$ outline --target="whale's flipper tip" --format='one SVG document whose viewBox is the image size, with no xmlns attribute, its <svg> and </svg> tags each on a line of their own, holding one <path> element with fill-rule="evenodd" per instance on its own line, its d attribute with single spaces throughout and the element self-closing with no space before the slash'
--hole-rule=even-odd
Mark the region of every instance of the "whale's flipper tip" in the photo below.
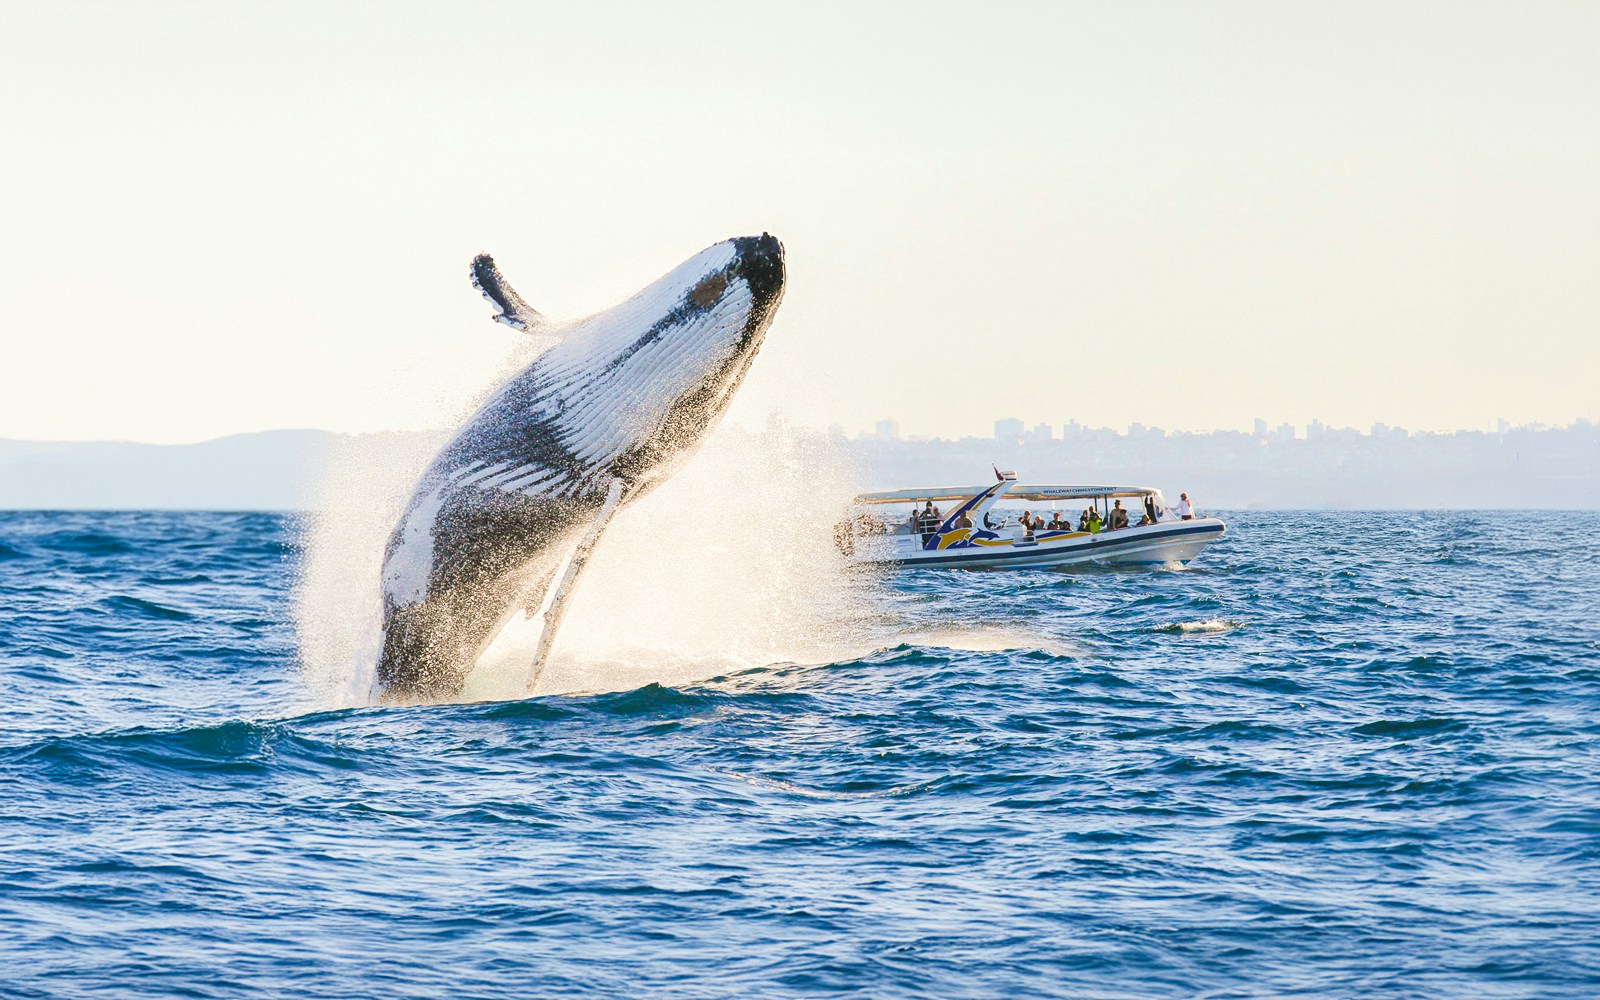
<svg viewBox="0 0 1600 1000">
<path fill-rule="evenodd" d="M 497 268 L 491 255 L 482 253 L 473 258 L 470 272 L 472 284 L 496 309 L 494 320 L 521 331 L 527 331 L 543 324 L 543 316 L 527 304 L 505 280 Z"/>
</svg>

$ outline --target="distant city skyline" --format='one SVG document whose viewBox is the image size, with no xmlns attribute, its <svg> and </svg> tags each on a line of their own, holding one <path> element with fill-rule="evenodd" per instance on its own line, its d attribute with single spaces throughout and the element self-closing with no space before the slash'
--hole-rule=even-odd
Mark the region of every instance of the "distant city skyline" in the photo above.
<svg viewBox="0 0 1600 1000">
<path fill-rule="evenodd" d="M 933 441 L 993 440 L 1026 443 L 1058 440 L 1077 432 L 1112 432 L 1131 437 L 1177 435 L 1195 436 L 1244 434 L 1265 440 L 1308 440 L 1327 435 L 1355 435 L 1365 437 L 1410 436 L 1447 436 L 1459 434 L 1505 434 L 1515 431 L 1543 431 L 1594 427 L 1599 421 L 1580 416 L 1563 423 L 1529 422 L 1514 424 L 1506 418 L 1496 418 L 1491 427 L 1467 427 L 1443 429 L 1409 428 L 1384 421 L 1375 421 L 1365 427 L 1325 423 L 1316 418 L 1298 424 L 1287 421 L 1273 422 L 1261 417 L 1252 418 L 1248 427 L 1168 428 L 1133 421 L 1123 426 L 1093 424 L 1072 418 L 1058 424 L 1042 421 L 1031 423 L 1012 416 L 993 420 L 990 434 L 969 434 L 952 437 L 918 433 L 902 433 L 900 419 L 891 417 L 876 420 L 870 430 L 862 430 L 851 436 L 841 424 L 830 424 L 829 431 L 858 439 Z"/>
<path fill-rule="evenodd" d="M 991 422 L 988 433 L 944 435 L 907 430 L 899 417 L 877 418 L 870 426 L 852 429 L 836 422 L 825 425 L 790 418 L 783 410 L 771 410 L 761 419 L 728 420 L 730 428 L 751 433 L 776 421 L 813 432 L 859 440 L 950 441 L 999 440 L 1001 424 L 1012 423 L 1013 435 L 1020 441 L 1059 440 L 1073 429 L 1130 436 L 1152 434 L 1158 436 L 1248 435 L 1270 440 L 1283 439 L 1286 429 L 1294 440 L 1302 440 L 1322 434 L 1354 434 L 1365 437 L 1390 435 L 1448 436 L 1458 434 L 1504 434 L 1514 431 L 1538 431 L 1600 426 L 1600 420 L 1579 416 L 1564 422 L 1531 421 L 1515 423 L 1501 416 L 1485 426 L 1449 428 L 1410 428 L 1384 420 L 1361 426 L 1329 424 L 1315 418 L 1299 423 L 1255 417 L 1236 426 L 1204 427 L 1167 427 L 1135 421 L 1124 424 L 1098 424 L 1073 418 L 1057 423 L 1001 417 Z M 0 441 L 19 443 L 123 442 L 133 444 L 200 444 L 234 436 L 306 431 L 345 435 L 444 431 L 444 425 L 349 431 L 327 426 L 284 426 L 252 427 L 225 433 L 166 440 L 124 436 L 25 436 L 0 434 Z M 1039 436 L 1042 429 L 1049 430 L 1049 438 Z"/>
<path fill-rule="evenodd" d="M 990 435 L 948 439 L 885 439 L 868 433 L 839 443 L 854 457 L 873 488 L 984 482 L 992 464 L 1032 481 L 1140 484 L 1191 492 L 1203 504 L 1234 507 L 1527 507 L 1585 509 L 1600 508 L 1600 424 L 1582 419 L 1561 427 L 1508 426 L 1496 431 L 1415 432 L 1379 422 L 1365 429 L 1316 426 L 1307 437 L 1293 427 L 1261 420 L 1249 430 L 1169 431 L 1133 424 L 1121 429 L 1068 424 L 1062 437 L 1055 426 L 1021 426 L 1021 420 L 1001 418 Z"/>
</svg>

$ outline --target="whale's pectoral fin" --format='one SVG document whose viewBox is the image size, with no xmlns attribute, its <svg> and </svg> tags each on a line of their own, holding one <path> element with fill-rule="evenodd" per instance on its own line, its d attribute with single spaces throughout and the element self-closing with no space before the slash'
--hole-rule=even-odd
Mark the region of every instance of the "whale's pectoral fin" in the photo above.
<svg viewBox="0 0 1600 1000">
<path fill-rule="evenodd" d="M 473 260 L 471 267 L 471 283 L 497 310 L 494 320 L 519 330 L 528 331 L 541 326 L 545 322 L 543 316 L 527 304 L 505 280 L 489 254 L 479 254 Z"/>
<path fill-rule="evenodd" d="M 605 501 L 592 524 L 570 557 L 565 568 L 546 597 L 543 626 L 538 644 L 530 666 L 527 688 L 531 695 L 536 686 L 550 654 L 558 628 L 575 590 L 575 585 L 603 531 L 621 505 L 624 483 L 622 478 L 612 479 Z"/>
</svg>

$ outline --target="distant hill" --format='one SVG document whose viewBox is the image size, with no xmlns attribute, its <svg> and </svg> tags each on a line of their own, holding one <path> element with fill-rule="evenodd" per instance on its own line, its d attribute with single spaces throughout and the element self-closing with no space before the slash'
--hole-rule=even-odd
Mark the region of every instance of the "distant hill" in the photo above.
<svg viewBox="0 0 1600 1000">
<path fill-rule="evenodd" d="M 231 436 L 190 445 L 155 445 L 124 442 L 35 442 L 0 440 L 0 509 L 142 509 L 291 510 L 311 507 L 317 478 L 341 435 L 319 430 L 285 430 Z"/>
<path fill-rule="evenodd" d="M 957 441 L 850 440 L 795 428 L 775 436 L 727 428 L 734 447 L 769 452 L 774 448 L 820 451 L 849 460 L 865 489 L 986 482 L 991 463 L 1018 470 L 1025 480 L 1134 483 L 1191 491 L 1206 508 L 1600 508 L 1600 428 L 1582 421 L 1569 429 L 1376 437 L 1332 431 L 1313 440 L 1264 438 L 1235 432 L 1123 435 L 1107 430 L 1085 430 L 1068 439 L 1028 443 L 970 438 Z M 129 509 L 304 510 L 316 507 L 326 486 L 350 490 L 385 478 L 406 480 L 444 439 L 444 433 L 400 432 L 349 436 L 318 430 L 285 430 L 231 436 L 192 445 L 154 445 L 123 442 L 37 442 L 0 440 L 0 509 Z"/>
</svg>

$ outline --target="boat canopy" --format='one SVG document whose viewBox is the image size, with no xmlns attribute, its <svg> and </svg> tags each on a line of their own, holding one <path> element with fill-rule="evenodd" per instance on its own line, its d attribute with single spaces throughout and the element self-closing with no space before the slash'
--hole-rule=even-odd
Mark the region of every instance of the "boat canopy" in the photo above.
<svg viewBox="0 0 1600 1000">
<path fill-rule="evenodd" d="M 1160 490 L 1151 487 L 1129 486 L 1028 484 L 1008 482 L 960 487 L 932 487 L 860 494 L 855 499 L 855 504 L 882 504 L 924 502 L 946 502 L 967 499 L 1001 485 L 1007 486 L 998 494 L 1009 500 L 1044 501 L 1079 500 L 1124 497 L 1160 496 Z"/>
</svg>

